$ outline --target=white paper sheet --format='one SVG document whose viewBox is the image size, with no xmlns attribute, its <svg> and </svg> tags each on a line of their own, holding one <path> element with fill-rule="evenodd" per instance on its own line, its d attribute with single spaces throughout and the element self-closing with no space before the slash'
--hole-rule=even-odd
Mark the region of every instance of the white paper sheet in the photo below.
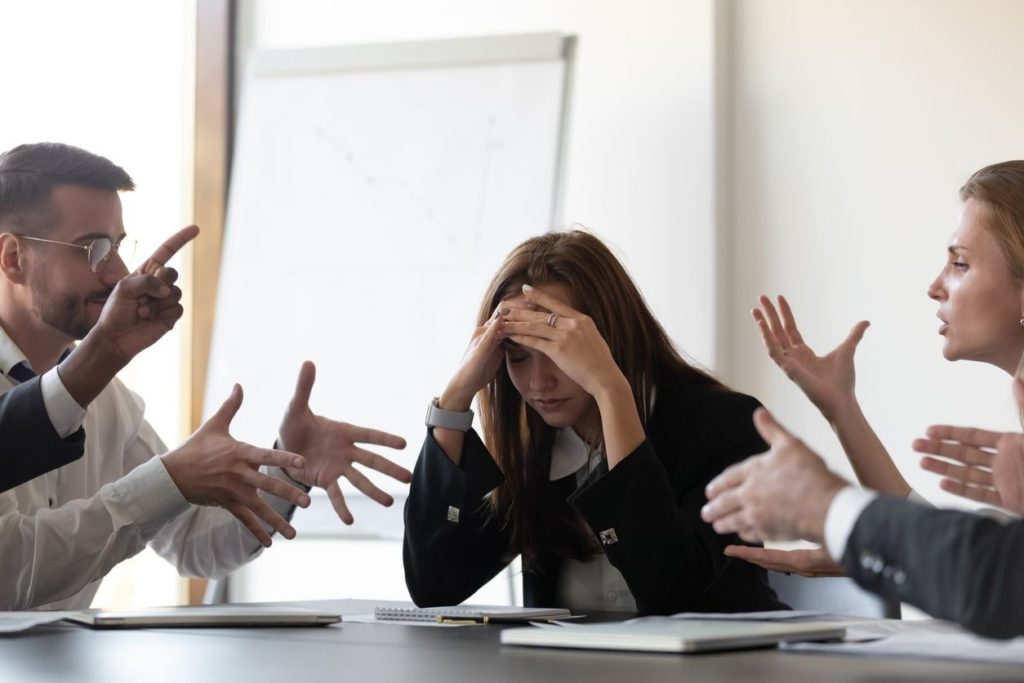
<svg viewBox="0 0 1024 683">
<path fill-rule="evenodd" d="M 72 612 L 64 611 L 45 611 L 39 612 L 24 611 L 20 612 L 0 612 L 0 633 L 14 633 L 26 631 L 37 626 L 58 622 L 66 618 Z"/>
</svg>

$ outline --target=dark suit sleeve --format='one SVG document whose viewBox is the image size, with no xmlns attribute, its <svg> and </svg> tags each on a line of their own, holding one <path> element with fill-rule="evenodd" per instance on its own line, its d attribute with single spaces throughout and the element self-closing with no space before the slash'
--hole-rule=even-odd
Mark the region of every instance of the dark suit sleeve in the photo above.
<svg viewBox="0 0 1024 683">
<path fill-rule="evenodd" d="M 668 472 L 648 439 L 609 472 L 589 486 L 576 492 L 570 499 L 605 548 L 609 561 L 623 574 L 641 614 L 669 614 L 684 611 L 753 611 L 785 608 L 768 586 L 764 570 L 722 555 L 725 545 L 740 542 L 736 535 L 720 536 L 700 518 L 700 508 L 707 502 L 703 491 L 709 480 L 728 465 L 767 448 L 752 426 L 751 416 L 758 402 L 732 393 L 733 399 L 720 404 L 714 412 L 719 425 L 705 431 L 708 439 L 698 438 L 691 444 L 661 444 L 662 448 L 674 448 L 687 452 L 678 458 L 686 461 L 674 472 Z"/>
<path fill-rule="evenodd" d="M 56 431 L 48 415 L 43 398 L 40 379 L 37 377 L 13 388 L 0 396 L 0 491 L 7 490 L 78 459 L 84 452 L 85 432 L 81 429 L 63 440 Z"/>
<path fill-rule="evenodd" d="M 889 598 L 909 603 L 936 617 L 954 621 L 975 632 L 989 637 L 1008 638 L 1024 634 L 1024 582 L 1020 579 L 1024 564 L 1024 519 L 1004 525 L 993 519 L 963 511 L 939 510 L 892 497 L 880 497 L 868 505 L 858 519 L 848 540 L 842 563 L 849 575 L 865 589 Z"/>
<path fill-rule="evenodd" d="M 406 505 L 403 556 L 407 586 L 414 602 L 420 606 L 456 605 L 462 602 L 507 566 L 508 535 L 491 515 L 484 497 L 503 481 L 503 476 L 475 431 L 466 432 L 460 466 L 455 465 L 435 440 L 429 429 L 414 470 Z"/>
</svg>

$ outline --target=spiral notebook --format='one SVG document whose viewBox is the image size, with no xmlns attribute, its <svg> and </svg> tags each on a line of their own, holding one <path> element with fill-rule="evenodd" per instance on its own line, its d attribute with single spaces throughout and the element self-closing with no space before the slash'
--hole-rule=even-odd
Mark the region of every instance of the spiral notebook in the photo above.
<svg viewBox="0 0 1024 683">
<path fill-rule="evenodd" d="M 557 608 L 490 607 L 449 606 L 445 607 L 418 608 L 414 607 L 377 607 L 374 611 L 374 617 L 379 620 L 448 623 L 493 623 L 526 622 L 537 620 L 546 621 L 570 617 L 569 610 Z"/>
</svg>

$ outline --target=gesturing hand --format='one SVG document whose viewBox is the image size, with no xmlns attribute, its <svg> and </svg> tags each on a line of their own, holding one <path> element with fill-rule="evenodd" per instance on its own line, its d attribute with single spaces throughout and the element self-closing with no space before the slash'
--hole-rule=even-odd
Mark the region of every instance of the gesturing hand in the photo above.
<svg viewBox="0 0 1024 683">
<path fill-rule="evenodd" d="M 404 483 L 411 481 L 411 472 L 378 454 L 359 448 L 356 443 L 366 443 L 398 449 L 404 448 L 406 443 L 403 438 L 385 432 L 336 421 L 314 414 L 309 407 L 309 400 L 315 379 L 315 365 L 307 360 L 301 366 L 294 394 L 284 416 L 279 433 L 281 446 L 287 450 L 304 455 L 306 462 L 305 468 L 297 470 L 285 469 L 289 476 L 298 481 L 325 489 L 336 512 L 344 524 L 352 524 L 354 520 L 348 508 L 338 482 L 339 477 L 344 476 L 360 491 L 383 506 L 391 506 L 393 498 L 381 490 L 354 466 L 356 463 L 387 475 Z"/>
<path fill-rule="evenodd" d="M 259 471 L 260 465 L 296 468 L 302 468 L 306 460 L 294 453 L 256 447 L 233 439 L 229 433 L 230 423 L 242 404 L 242 388 L 236 384 L 229 397 L 217 412 L 180 446 L 161 457 L 165 467 L 184 497 L 193 504 L 222 506 L 241 521 L 263 546 L 270 547 L 271 539 L 259 520 L 263 520 L 287 539 L 295 538 L 295 529 L 258 495 L 261 490 L 303 507 L 310 505 L 309 496 L 296 487 Z"/>
<path fill-rule="evenodd" d="M 843 402 L 854 398 L 855 380 L 854 353 L 869 324 L 866 320 L 858 322 L 843 342 L 827 355 L 819 356 L 804 342 L 795 322 L 790 306 L 783 296 L 778 297 L 781 319 L 770 299 L 763 295 L 759 298 L 760 308 L 754 308 L 751 313 L 760 331 L 764 345 L 770 357 L 819 409 L 830 420 L 841 407 Z"/>
<path fill-rule="evenodd" d="M 572 380 L 593 396 L 598 396 L 603 388 L 623 385 L 624 378 L 613 357 L 608 345 L 590 317 L 577 311 L 562 301 L 538 288 L 523 285 L 524 298 L 535 308 L 509 308 L 502 316 L 500 336 L 546 355 Z M 546 312 L 535 309 L 544 308 Z"/>
<path fill-rule="evenodd" d="M 143 350 L 154 343 L 173 327 L 184 311 L 179 301 L 183 292 L 174 285 L 177 278 L 177 272 L 165 266 L 166 262 L 198 234 L 199 230 L 196 226 L 190 226 L 179 231 L 165 242 L 132 274 L 118 282 L 103 308 L 99 320 L 89 335 L 110 349 L 126 363 Z"/>
<path fill-rule="evenodd" d="M 736 533 L 746 542 L 805 539 L 819 542 L 823 540 L 825 516 L 835 494 L 847 484 L 844 480 L 830 472 L 818 456 L 776 422 L 767 410 L 760 408 L 754 412 L 754 423 L 759 433 L 771 447 L 768 453 L 751 457 L 730 467 L 709 483 L 705 491 L 709 501 L 702 509 L 701 515 L 719 534 Z"/>
<path fill-rule="evenodd" d="M 914 451 L 929 454 L 920 461 L 921 468 L 943 476 L 940 485 L 946 491 L 976 501 L 1005 508 L 1019 514 L 1024 514 L 1024 433 L 1001 433 L 972 428 L 938 425 L 927 428 L 927 438 L 914 440 L 913 447 Z M 1024 381 L 1016 376 L 1013 381 L 1013 391 L 1019 405 L 1024 405 Z M 952 461 L 928 456 L 940 456 Z"/>
<path fill-rule="evenodd" d="M 724 551 L 725 555 L 746 561 L 772 571 L 796 574 L 807 577 L 829 577 L 845 575 L 844 569 L 832 560 L 824 548 L 786 550 L 737 545 L 728 545 Z"/>
</svg>

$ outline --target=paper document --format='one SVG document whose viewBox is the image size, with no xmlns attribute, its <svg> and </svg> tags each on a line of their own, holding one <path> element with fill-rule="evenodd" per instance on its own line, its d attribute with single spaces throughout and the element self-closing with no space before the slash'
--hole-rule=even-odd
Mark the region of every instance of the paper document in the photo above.
<svg viewBox="0 0 1024 683">
<path fill-rule="evenodd" d="M 847 636 L 842 643 L 786 643 L 782 649 L 792 652 L 832 653 L 848 655 L 885 656 L 1024 664 L 1024 636 L 1009 640 L 996 640 L 984 638 L 967 632 L 955 624 L 938 620 L 909 621 L 891 620 L 847 622 Z"/>
</svg>

